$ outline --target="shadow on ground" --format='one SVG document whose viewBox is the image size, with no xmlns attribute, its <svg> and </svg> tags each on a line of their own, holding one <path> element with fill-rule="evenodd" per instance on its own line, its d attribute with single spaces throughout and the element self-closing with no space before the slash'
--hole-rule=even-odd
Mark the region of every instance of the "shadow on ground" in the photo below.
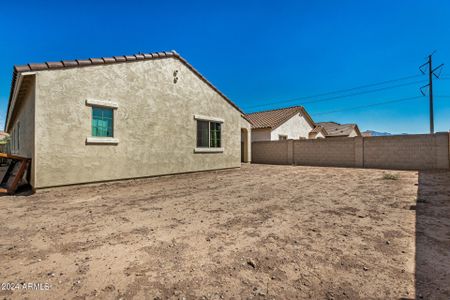
<svg viewBox="0 0 450 300">
<path fill-rule="evenodd" d="M 416 262 L 415 277 L 416 293 L 417 299 L 450 299 L 450 171 L 420 171 L 418 182 L 418 193 L 416 209 Z"/>
</svg>

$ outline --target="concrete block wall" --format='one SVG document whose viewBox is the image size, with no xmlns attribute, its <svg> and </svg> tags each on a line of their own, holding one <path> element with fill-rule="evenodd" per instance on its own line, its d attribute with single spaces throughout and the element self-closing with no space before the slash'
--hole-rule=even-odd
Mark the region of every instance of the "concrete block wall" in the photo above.
<svg viewBox="0 0 450 300">
<path fill-rule="evenodd" d="M 288 158 L 288 142 L 291 140 L 281 140 L 279 141 L 260 141 L 252 143 L 252 162 L 270 164 L 290 164 Z"/>
<path fill-rule="evenodd" d="M 438 133 L 436 134 L 406 135 L 375 137 L 334 138 L 311 140 L 292 140 L 256 142 L 252 144 L 253 163 L 282 164 L 321 166 L 354 167 L 413 170 L 432 169 L 450 169 L 450 133 Z"/>
<path fill-rule="evenodd" d="M 449 168 L 449 159 L 448 146 L 449 134 L 445 133 L 439 133 L 432 135 L 428 134 L 418 135 L 410 135 L 388 136 L 372 137 L 364 139 L 364 166 L 368 168 L 379 168 L 408 169 L 418 170 L 425 169 L 445 169 Z"/>
<path fill-rule="evenodd" d="M 332 166 L 349 167 L 355 167 L 355 144 L 353 139 L 345 138 L 332 138 L 330 139 L 321 139 L 299 140 L 293 141 L 293 159 L 292 163 L 296 165 Z"/>
</svg>

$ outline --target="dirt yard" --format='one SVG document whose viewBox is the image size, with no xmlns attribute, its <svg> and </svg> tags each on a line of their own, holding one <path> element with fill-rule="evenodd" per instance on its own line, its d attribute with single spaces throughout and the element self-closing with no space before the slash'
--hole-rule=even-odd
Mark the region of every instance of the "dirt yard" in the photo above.
<svg viewBox="0 0 450 300">
<path fill-rule="evenodd" d="M 86 186 L 51 189 L 29 196 L 1 197 L 0 266 L 1 298 L 58 299 L 209 299 L 250 298 L 273 299 L 345 299 L 368 298 L 397 299 L 401 298 L 450 299 L 450 172 L 410 172 L 356 169 L 253 165 L 244 165 L 242 169 L 180 175 Z M 26 289 L 16 283 L 41 283 L 38 290 Z M 14 291 L 8 283 L 14 283 Z"/>
</svg>

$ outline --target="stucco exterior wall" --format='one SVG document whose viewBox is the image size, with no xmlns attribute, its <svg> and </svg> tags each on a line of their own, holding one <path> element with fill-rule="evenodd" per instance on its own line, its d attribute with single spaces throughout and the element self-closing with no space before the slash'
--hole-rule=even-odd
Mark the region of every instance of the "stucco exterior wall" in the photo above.
<svg viewBox="0 0 450 300">
<path fill-rule="evenodd" d="M 36 110 L 36 188 L 72 184 L 150 176 L 167 174 L 236 167 L 240 167 L 240 145 L 241 113 L 233 107 L 176 58 L 166 58 L 153 60 L 38 72 L 36 76 L 37 85 Z M 114 138 L 120 139 L 117 145 L 100 145 L 86 144 L 86 138 L 91 136 L 91 120 L 92 108 L 86 105 L 87 98 L 112 101 L 118 105 L 114 113 Z M 196 146 L 196 125 L 195 114 L 223 119 L 222 130 L 222 139 L 223 153 L 193 153 Z"/>
<path fill-rule="evenodd" d="M 305 119 L 301 114 L 297 114 L 291 118 L 287 121 L 278 127 L 271 131 L 271 140 L 279 140 L 279 135 L 286 135 L 288 139 L 299 139 L 300 137 L 304 138 L 308 138 L 310 132 L 313 128 Z"/>
<path fill-rule="evenodd" d="M 244 155 L 243 162 L 247 162 L 247 163 L 251 162 L 251 138 L 252 134 L 251 125 L 245 118 L 241 117 L 241 142 L 244 142 Z"/>
<path fill-rule="evenodd" d="M 321 132 L 317 133 L 317 134 L 314 138 L 316 139 L 321 138 L 325 138 L 325 135 Z"/>
<path fill-rule="evenodd" d="M 349 135 L 348 137 L 354 137 L 358 136 L 358 134 L 354 128 Z"/>
</svg>

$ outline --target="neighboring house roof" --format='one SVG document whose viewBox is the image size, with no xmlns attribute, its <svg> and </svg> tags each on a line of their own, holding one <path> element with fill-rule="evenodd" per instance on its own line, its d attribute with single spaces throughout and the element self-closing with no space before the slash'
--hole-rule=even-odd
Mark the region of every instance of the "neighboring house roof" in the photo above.
<svg viewBox="0 0 450 300">
<path fill-rule="evenodd" d="M 301 113 L 312 127 L 316 126 L 312 119 L 306 111 L 302 106 L 295 106 L 291 107 L 251 113 L 246 115 L 247 119 L 252 123 L 252 129 L 270 128 L 272 130 L 278 127 L 287 121 L 295 115 Z"/>
<path fill-rule="evenodd" d="M 322 133 L 325 138 L 328 134 L 324 127 L 320 125 L 317 125 L 314 129 L 310 131 L 308 136 L 310 139 L 314 138 L 320 133 Z"/>
<path fill-rule="evenodd" d="M 320 122 L 316 124 L 323 126 L 327 132 L 327 136 L 330 137 L 348 136 L 353 132 L 351 131 L 355 130 L 358 136 L 362 136 L 357 125 L 355 124 L 341 124 L 334 122 Z"/>
<path fill-rule="evenodd" d="M 3 131 L 0 131 L 0 144 L 2 144 L 2 145 L 7 143 L 8 142 L 9 134 Z"/>
<path fill-rule="evenodd" d="M 47 70 L 51 70 L 71 68 L 92 66 L 99 65 L 105 65 L 117 63 L 122 63 L 158 59 L 162 59 L 171 57 L 179 60 L 189 69 L 194 73 L 203 81 L 214 90 L 236 109 L 243 114 L 240 108 L 221 92 L 211 83 L 204 77 L 191 65 L 175 51 L 171 51 L 148 53 L 141 53 L 133 55 L 119 56 L 96 58 L 92 58 L 80 60 L 65 60 L 54 62 L 35 63 L 24 65 L 14 66 L 12 80 L 10 95 L 5 123 L 5 129 L 8 118 L 13 93 L 18 75 L 25 72 L 30 72 Z"/>
</svg>

